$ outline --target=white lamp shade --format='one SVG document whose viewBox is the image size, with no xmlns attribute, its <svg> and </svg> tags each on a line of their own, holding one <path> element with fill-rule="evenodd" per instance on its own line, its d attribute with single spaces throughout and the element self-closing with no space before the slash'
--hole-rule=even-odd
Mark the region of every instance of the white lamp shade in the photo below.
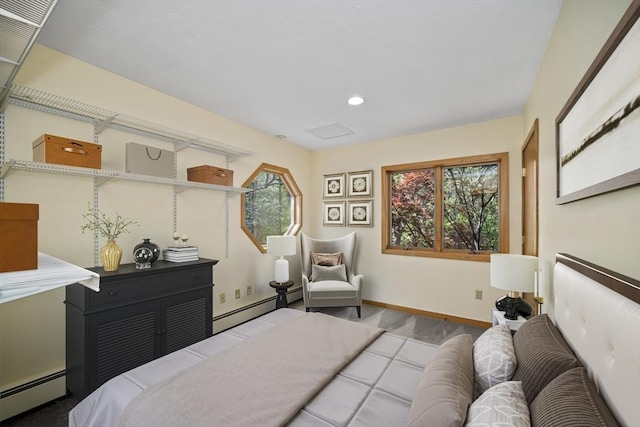
<svg viewBox="0 0 640 427">
<path fill-rule="evenodd" d="M 267 253 L 270 255 L 281 256 L 285 256 L 292 255 L 296 254 L 296 236 L 267 236 Z"/>
<path fill-rule="evenodd" d="M 514 254 L 491 254 L 490 259 L 490 286 L 505 290 L 521 292 L 533 292 L 535 288 L 535 279 L 538 266 L 538 257 Z"/>
</svg>

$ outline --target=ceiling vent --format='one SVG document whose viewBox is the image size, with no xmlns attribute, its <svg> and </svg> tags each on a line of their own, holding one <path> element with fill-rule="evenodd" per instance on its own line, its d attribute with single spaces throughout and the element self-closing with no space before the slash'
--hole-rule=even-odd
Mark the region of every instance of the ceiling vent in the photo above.
<svg viewBox="0 0 640 427">
<path fill-rule="evenodd" d="M 308 129 L 309 132 L 324 140 L 340 137 L 346 136 L 355 134 L 349 129 L 338 123 L 327 125 L 311 129 Z"/>
</svg>

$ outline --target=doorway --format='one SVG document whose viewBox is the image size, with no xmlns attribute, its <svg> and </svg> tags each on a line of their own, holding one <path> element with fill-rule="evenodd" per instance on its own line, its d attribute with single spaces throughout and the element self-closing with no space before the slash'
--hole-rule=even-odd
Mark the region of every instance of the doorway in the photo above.
<svg viewBox="0 0 640 427">
<path fill-rule="evenodd" d="M 538 165 L 539 125 L 537 117 L 526 138 L 522 148 L 522 254 L 534 256 L 538 256 Z M 534 302 L 532 293 L 525 293 L 523 298 L 534 307 L 534 315 L 540 314 Z"/>
</svg>

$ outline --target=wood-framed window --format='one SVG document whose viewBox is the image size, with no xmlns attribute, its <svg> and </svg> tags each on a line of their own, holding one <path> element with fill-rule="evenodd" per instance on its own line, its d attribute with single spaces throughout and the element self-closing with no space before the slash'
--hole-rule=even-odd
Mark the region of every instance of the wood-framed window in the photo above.
<svg viewBox="0 0 640 427">
<path fill-rule="evenodd" d="M 508 207 L 508 152 L 388 166 L 382 167 L 382 252 L 388 254 L 445 258 L 479 261 L 489 261 L 491 252 L 509 252 Z"/>
</svg>

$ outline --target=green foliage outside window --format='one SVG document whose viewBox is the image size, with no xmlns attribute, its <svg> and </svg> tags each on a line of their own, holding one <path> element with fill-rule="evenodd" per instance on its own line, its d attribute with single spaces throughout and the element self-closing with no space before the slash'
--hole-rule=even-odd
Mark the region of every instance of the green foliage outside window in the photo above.
<svg viewBox="0 0 640 427">
<path fill-rule="evenodd" d="M 392 208 L 391 227 L 391 245 L 406 248 L 435 248 L 435 176 L 433 168 L 417 171 L 398 172 L 391 175 L 391 204 Z"/>
<path fill-rule="evenodd" d="M 497 164 L 444 168 L 443 173 L 443 202 L 444 222 L 443 245 L 445 249 L 465 249 L 471 252 L 485 251 L 492 252 L 498 251 L 499 215 L 499 181 Z"/>
<path fill-rule="evenodd" d="M 284 235 L 292 223 L 292 197 L 280 175 L 268 172 L 261 171 L 254 179 L 248 187 L 253 190 L 246 195 L 245 204 L 245 224 L 251 231 L 257 240 L 265 246 L 268 235 Z"/>
<path fill-rule="evenodd" d="M 508 202 L 507 198 L 508 186 L 506 179 L 508 160 L 506 152 L 497 154 L 383 167 L 386 178 L 384 184 L 387 188 L 383 194 L 388 194 L 384 210 L 386 240 L 382 250 L 386 253 L 455 258 L 488 260 L 488 253 L 508 251 Z M 500 179 L 501 174 L 505 176 L 504 180 Z"/>
<path fill-rule="evenodd" d="M 261 252 L 266 253 L 266 246 L 267 236 L 273 235 L 280 236 L 284 235 L 295 236 L 301 228 L 302 222 L 302 194 L 289 170 L 275 165 L 262 163 L 247 180 L 243 183 L 242 187 L 251 190 L 241 195 L 241 228 Z"/>
</svg>

